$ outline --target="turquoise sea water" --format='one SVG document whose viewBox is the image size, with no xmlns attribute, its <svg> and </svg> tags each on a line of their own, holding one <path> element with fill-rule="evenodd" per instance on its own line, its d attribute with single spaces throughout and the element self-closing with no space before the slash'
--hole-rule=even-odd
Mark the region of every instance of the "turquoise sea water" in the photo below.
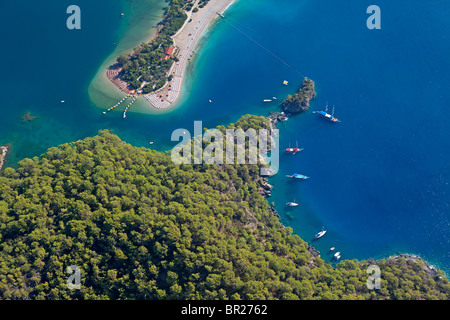
<svg viewBox="0 0 450 320">
<path fill-rule="evenodd" d="M 312 103 L 310 110 L 279 125 L 281 147 L 294 146 L 297 140 L 305 150 L 294 156 L 281 155 L 280 173 L 270 180 L 275 187 L 272 198 L 284 222 L 308 242 L 323 226 L 329 232 L 315 244 L 326 261 L 328 248 L 335 245 L 345 259 L 379 257 L 402 252 L 418 254 L 446 271 L 450 271 L 449 216 L 450 191 L 449 90 L 450 22 L 446 16 L 450 9 L 449 1 L 362 1 L 238 0 L 225 14 L 229 22 L 218 20 L 205 36 L 189 67 L 183 98 L 174 110 L 144 114 L 145 104 L 140 105 L 123 120 L 120 109 L 103 117 L 100 108 L 105 108 L 121 95 L 103 84 L 98 69 L 114 59 L 116 53 L 125 51 L 152 35 L 146 30 L 157 21 L 165 4 L 161 1 L 81 1 L 77 2 L 82 11 L 82 31 L 68 31 L 65 26 L 67 1 L 0 3 L 0 12 L 8 12 L 0 22 L 1 30 L 11 30 L 4 35 L 0 57 L 4 62 L 0 101 L 2 112 L 0 119 L 0 143 L 12 143 L 12 151 L 7 163 L 14 166 L 19 159 L 42 154 L 48 147 L 94 135 L 99 129 L 110 128 L 124 140 L 138 146 L 149 146 L 148 141 L 155 141 L 154 148 L 165 151 L 175 144 L 169 140 L 173 130 L 179 128 L 193 131 L 193 120 L 202 120 L 204 128 L 227 124 L 248 113 L 265 115 L 278 109 L 281 98 L 296 91 L 305 75 L 316 81 L 317 97 Z M 377 3 L 382 11 L 382 30 L 368 30 L 366 8 Z M 343 123 L 330 124 L 311 112 L 322 108 L 328 102 L 336 107 L 336 114 Z M 294 172 L 304 173 L 312 179 L 294 183 L 284 176 Z M 20 117 L 27 111 L 39 118 L 31 122 L 23 123 Z M 287 210 L 283 204 L 295 198 L 300 207 Z M 265 105 L 261 100 L 277 96 L 279 101 Z M 283 80 L 289 80 L 289 86 L 282 86 Z"/>
</svg>

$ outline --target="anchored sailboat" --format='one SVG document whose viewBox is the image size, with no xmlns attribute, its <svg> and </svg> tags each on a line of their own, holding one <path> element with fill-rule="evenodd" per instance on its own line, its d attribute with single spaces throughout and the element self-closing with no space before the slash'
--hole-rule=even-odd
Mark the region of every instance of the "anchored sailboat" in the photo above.
<svg viewBox="0 0 450 320">
<path fill-rule="evenodd" d="M 327 103 L 325 110 L 326 111 L 315 111 L 312 113 L 319 113 L 319 115 L 328 120 L 331 122 L 337 123 L 335 122 L 340 122 L 340 120 L 334 116 L 335 107 L 333 106 L 332 112 L 330 115 L 328 112 L 328 105 Z"/>
<path fill-rule="evenodd" d="M 319 232 L 314 236 L 314 239 L 318 239 L 322 237 L 326 232 L 326 230 L 323 230 Z"/>
<path fill-rule="evenodd" d="M 293 202 L 288 202 L 287 201 L 286 206 L 292 207 L 294 207 L 298 206 L 298 203 L 295 202 L 295 198 Z"/>
<path fill-rule="evenodd" d="M 292 154 L 294 154 L 298 152 L 303 150 L 303 148 L 298 148 L 298 142 L 297 140 L 297 144 L 296 148 L 291 148 L 289 145 L 289 148 L 286 148 L 286 152 Z"/>
<path fill-rule="evenodd" d="M 310 178 L 309 177 L 301 174 L 295 173 L 292 175 L 288 175 L 286 176 L 294 179 L 302 180 L 306 180 Z"/>
</svg>

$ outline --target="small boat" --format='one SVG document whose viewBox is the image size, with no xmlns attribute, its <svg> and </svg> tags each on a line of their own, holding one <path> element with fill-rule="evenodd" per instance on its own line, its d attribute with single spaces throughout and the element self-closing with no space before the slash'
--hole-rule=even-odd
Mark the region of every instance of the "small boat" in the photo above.
<svg viewBox="0 0 450 320">
<path fill-rule="evenodd" d="M 319 232 L 314 236 L 314 239 L 318 239 L 322 237 L 326 232 L 326 230 L 323 230 Z"/>
<path fill-rule="evenodd" d="M 66 101 L 62 100 L 61 99 L 61 103 L 64 103 Z"/>
<path fill-rule="evenodd" d="M 294 202 L 288 202 L 287 201 L 286 206 L 293 207 L 299 206 L 298 205 L 298 203 Z"/>
<path fill-rule="evenodd" d="M 271 99 L 275 100 L 278 98 L 274 97 Z"/>
<path fill-rule="evenodd" d="M 210 103 L 212 103 L 212 100 L 209 100 Z"/>
<path fill-rule="evenodd" d="M 309 177 L 301 174 L 295 173 L 294 174 L 290 176 L 288 175 L 286 176 L 294 179 L 305 180 L 309 179 Z"/>
<path fill-rule="evenodd" d="M 103 114 L 106 114 L 106 112 L 103 112 Z"/>
<path fill-rule="evenodd" d="M 340 256 L 340 252 L 336 252 L 334 255 L 334 257 L 336 260 L 340 259 L 341 255 Z"/>
<path fill-rule="evenodd" d="M 269 99 L 265 99 L 262 101 L 267 102 L 271 102 L 273 100 Z"/>
<path fill-rule="evenodd" d="M 288 85 L 288 81 L 284 80 L 283 83 L 283 85 Z"/>
<path fill-rule="evenodd" d="M 151 145 L 155 142 L 152 141 L 148 143 L 150 144 Z"/>
<path fill-rule="evenodd" d="M 335 247 L 332 247 L 328 250 L 330 251 L 334 251 L 335 249 Z"/>
<path fill-rule="evenodd" d="M 282 111 L 279 115 L 278 113 L 277 120 L 284 122 L 282 121 L 287 121 L 289 119 L 287 115 L 288 114 L 286 114 L 283 112 Z"/>
</svg>

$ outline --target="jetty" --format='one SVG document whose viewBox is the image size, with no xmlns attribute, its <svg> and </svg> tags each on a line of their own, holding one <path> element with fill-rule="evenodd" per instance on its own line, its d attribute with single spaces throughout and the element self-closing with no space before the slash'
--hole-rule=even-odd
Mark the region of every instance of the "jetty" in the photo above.
<svg viewBox="0 0 450 320">
<path fill-rule="evenodd" d="M 131 102 L 126 106 L 123 114 L 123 118 L 126 118 L 126 114 L 129 109 L 136 100 L 139 95 L 143 93 L 140 90 L 138 91 L 133 90 L 129 93 L 113 106 L 104 111 L 103 114 L 106 114 L 111 111 L 117 108 L 118 107 L 128 99 L 131 98 Z"/>
</svg>

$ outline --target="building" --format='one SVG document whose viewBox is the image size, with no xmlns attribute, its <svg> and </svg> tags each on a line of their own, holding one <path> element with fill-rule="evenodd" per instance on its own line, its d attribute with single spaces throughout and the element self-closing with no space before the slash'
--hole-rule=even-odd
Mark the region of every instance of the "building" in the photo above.
<svg viewBox="0 0 450 320">
<path fill-rule="evenodd" d="M 175 52 L 175 48 L 171 46 L 171 47 L 166 48 L 165 50 L 165 54 L 170 56 L 171 55 Z"/>
</svg>

